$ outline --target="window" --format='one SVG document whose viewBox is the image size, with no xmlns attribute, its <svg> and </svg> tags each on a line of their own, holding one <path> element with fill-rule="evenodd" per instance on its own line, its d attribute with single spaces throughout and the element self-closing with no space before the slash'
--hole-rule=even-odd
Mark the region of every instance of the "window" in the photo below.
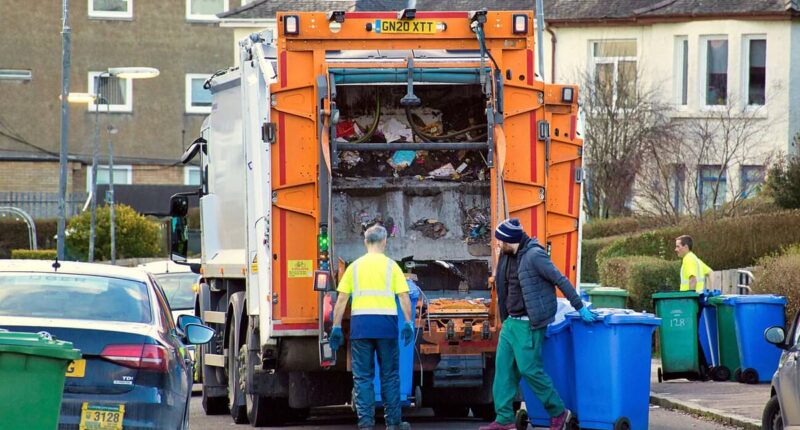
<svg viewBox="0 0 800 430">
<path fill-rule="evenodd" d="M 132 0 L 88 0 L 88 13 L 90 18 L 123 19 L 130 19 L 133 17 L 132 8 Z"/>
<path fill-rule="evenodd" d="M 7 69 L 0 69 L 0 81 L 9 81 L 26 82 L 32 80 L 32 72 L 29 70 Z"/>
<path fill-rule="evenodd" d="M 699 167 L 699 182 L 698 186 L 699 196 L 699 208 L 701 212 L 711 209 L 719 209 L 725 201 L 727 192 L 727 181 L 726 172 L 718 165 L 705 165 Z"/>
<path fill-rule="evenodd" d="M 113 177 L 115 185 L 120 184 L 132 184 L 132 166 L 128 165 L 114 165 L 114 173 Z M 110 183 L 109 167 L 106 165 L 99 165 L 97 172 L 97 185 L 106 185 Z M 91 181 L 92 169 L 90 165 L 87 171 L 87 191 L 91 191 Z"/>
<path fill-rule="evenodd" d="M 99 99 L 95 101 L 99 104 L 99 110 L 102 112 L 132 112 L 132 80 L 100 75 L 105 72 L 89 72 L 88 92 L 99 94 Z M 93 112 L 95 109 L 95 103 L 88 103 L 88 110 Z"/>
<path fill-rule="evenodd" d="M 216 15 L 227 11 L 229 7 L 229 0 L 186 0 L 186 14 L 187 20 L 194 21 L 217 21 L 218 19 Z"/>
<path fill-rule="evenodd" d="M 592 57 L 595 88 L 599 95 L 610 105 L 625 107 L 630 104 L 636 87 L 637 71 L 637 40 L 619 40 L 617 41 L 604 41 L 592 42 Z"/>
<path fill-rule="evenodd" d="M 761 186 L 765 180 L 765 170 L 764 166 L 741 166 L 740 176 L 741 188 L 741 198 L 749 198 L 754 196 L 760 192 Z"/>
<path fill-rule="evenodd" d="M 723 105 L 727 104 L 728 96 L 728 41 L 725 39 L 707 39 L 704 41 L 705 73 L 705 94 L 706 106 Z"/>
<path fill-rule="evenodd" d="M 679 105 L 684 106 L 688 104 L 688 62 L 689 58 L 688 51 L 688 38 L 685 36 L 680 36 L 675 39 L 675 67 L 674 74 L 676 81 L 676 100 Z"/>
<path fill-rule="evenodd" d="M 744 80 L 746 83 L 746 99 L 748 105 L 765 105 L 766 73 L 766 40 L 762 37 L 746 37 L 743 45 L 745 52 L 744 58 L 746 62 Z"/>
<path fill-rule="evenodd" d="M 210 90 L 204 88 L 204 84 L 210 75 L 211 74 L 186 74 L 186 113 L 198 113 L 207 114 L 211 112 L 212 102 L 212 96 Z"/>
<path fill-rule="evenodd" d="M 201 181 L 200 168 L 196 166 L 185 166 L 184 169 L 184 185 L 198 186 L 201 185 Z"/>
<path fill-rule="evenodd" d="M 685 166 L 681 164 L 675 164 L 671 166 L 672 170 L 672 174 L 669 185 L 669 190 L 674 212 L 675 214 L 679 214 L 683 213 L 684 207 L 685 188 L 686 170 Z"/>
</svg>

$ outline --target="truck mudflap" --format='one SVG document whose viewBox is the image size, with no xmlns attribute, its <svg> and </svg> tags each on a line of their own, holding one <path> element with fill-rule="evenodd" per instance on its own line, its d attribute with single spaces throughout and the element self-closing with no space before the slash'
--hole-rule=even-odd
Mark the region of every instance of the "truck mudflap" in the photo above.
<svg viewBox="0 0 800 430">
<path fill-rule="evenodd" d="M 474 388 L 483 386 L 484 361 L 481 354 L 468 354 L 466 355 L 442 355 L 438 365 L 434 370 L 433 375 L 433 386 L 436 388 Z"/>
</svg>

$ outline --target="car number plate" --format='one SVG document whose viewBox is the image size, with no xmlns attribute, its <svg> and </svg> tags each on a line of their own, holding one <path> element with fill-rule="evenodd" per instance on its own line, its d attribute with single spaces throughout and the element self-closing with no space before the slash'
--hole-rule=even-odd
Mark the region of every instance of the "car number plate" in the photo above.
<svg viewBox="0 0 800 430">
<path fill-rule="evenodd" d="M 68 366 L 66 373 L 66 377 L 78 378 L 82 378 L 85 376 L 86 364 L 86 359 L 80 359 L 71 362 Z"/>
<path fill-rule="evenodd" d="M 124 405 L 106 405 L 90 404 L 84 401 L 82 408 L 80 425 L 79 430 L 123 430 Z"/>
<path fill-rule="evenodd" d="M 436 22 L 434 21 L 406 20 L 376 20 L 375 25 L 376 32 L 381 33 L 421 34 L 432 34 L 436 33 Z"/>
</svg>

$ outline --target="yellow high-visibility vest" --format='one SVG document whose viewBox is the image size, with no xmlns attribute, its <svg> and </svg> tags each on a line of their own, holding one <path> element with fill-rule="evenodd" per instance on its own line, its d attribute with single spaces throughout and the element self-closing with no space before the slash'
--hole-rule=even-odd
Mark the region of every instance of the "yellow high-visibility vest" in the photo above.
<svg viewBox="0 0 800 430">
<path fill-rule="evenodd" d="M 397 294 L 410 292 L 404 275 L 399 266 L 391 259 L 380 253 L 367 253 L 348 266 L 338 286 L 337 291 L 350 294 L 352 298 L 351 315 L 397 315 L 397 306 L 395 300 Z"/>
<path fill-rule="evenodd" d="M 712 271 L 712 269 L 699 259 L 693 252 L 689 252 L 683 257 L 682 261 L 681 272 L 680 270 L 681 282 L 680 291 L 690 291 L 690 277 L 695 275 L 697 282 L 695 286 L 695 291 L 699 293 L 703 292 L 705 285 L 705 279 Z"/>
</svg>

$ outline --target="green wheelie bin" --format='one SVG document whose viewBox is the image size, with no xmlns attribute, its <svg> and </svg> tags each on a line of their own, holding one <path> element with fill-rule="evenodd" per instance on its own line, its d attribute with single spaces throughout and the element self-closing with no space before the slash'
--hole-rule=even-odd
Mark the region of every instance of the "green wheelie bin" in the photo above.
<svg viewBox="0 0 800 430">
<path fill-rule="evenodd" d="M 662 323 L 658 330 L 662 365 L 658 370 L 658 379 L 660 383 L 665 380 L 686 378 L 692 380 L 702 380 L 706 378 L 706 371 L 701 365 L 699 354 L 698 330 L 699 294 L 691 291 L 685 292 L 664 292 L 653 294 L 654 303 L 657 316 L 662 319 Z"/>
<path fill-rule="evenodd" d="M 725 303 L 725 299 L 733 296 L 729 295 L 722 295 L 708 298 L 708 303 L 716 307 L 717 312 L 718 347 L 719 351 L 720 363 L 711 376 L 716 381 L 734 381 L 736 373 L 741 368 L 735 326 L 735 318 L 733 306 Z"/>
<path fill-rule="evenodd" d="M 588 294 L 591 302 L 594 308 L 607 308 L 626 309 L 627 305 L 628 291 L 619 288 L 611 287 L 601 287 L 592 289 Z"/>
<path fill-rule="evenodd" d="M 73 347 L 72 343 L 53 340 L 46 334 L 11 332 L 0 330 L 0 406 L 0 423 L 2 428 L 34 430 L 55 430 L 58 425 L 63 390 L 68 366 L 74 360 L 81 359 L 81 352 Z"/>
</svg>

